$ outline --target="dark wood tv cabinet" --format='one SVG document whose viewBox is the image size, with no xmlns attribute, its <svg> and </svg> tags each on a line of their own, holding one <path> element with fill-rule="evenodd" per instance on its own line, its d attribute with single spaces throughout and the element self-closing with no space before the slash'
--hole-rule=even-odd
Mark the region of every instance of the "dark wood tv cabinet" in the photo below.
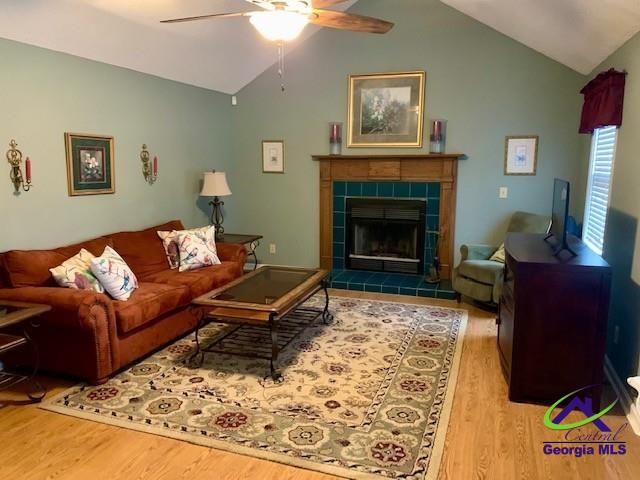
<svg viewBox="0 0 640 480">
<path fill-rule="evenodd" d="M 520 233 L 509 233 L 505 241 L 506 262 L 503 288 L 499 307 L 497 340 L 501 362 L 508 384 L 509 399 L 513 401 L 550 404 L 574 390 L 588 386 L 602 384 L 611 273 L 609 265 L 579 240 L 572 238 L 571 247 L 578 255 L 574 257 L 564 251 L 559 257 L 553 256 L 552 247 L 544 241 L 544 235 Z M 601 388 L 592 389 L 594 404 L 599 404 Z"/>
</svg>

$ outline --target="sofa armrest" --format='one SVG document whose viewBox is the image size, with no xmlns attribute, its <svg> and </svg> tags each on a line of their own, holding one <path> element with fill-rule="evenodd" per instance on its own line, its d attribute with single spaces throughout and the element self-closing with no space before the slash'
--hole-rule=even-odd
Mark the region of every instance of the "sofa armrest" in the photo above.
<svg viewBox="0 0 640 480">
<path fill-rule="evenodd" d="M 247 252 L 244 246 L 239 244 L 229 244 L 221 243 L 216 245 L 218 257 L 222 261 L 236 262 L 243 268 L 246 261 Z"/>
<path fill-rule="evenodd" d="M 114 307 L 112 301 L 104 294 L 86 290 L 80 290 L 58 287 L 23 287 L 17 288 L 0 289 L 0 300 L 9 300 L 50 305 L 53 309 L 42 316 L 41 327 L 42 333 L 48 330 L 59 330 L 76 331 L 81 335 L 89 338 L 95 349 L 95 362 L 96 366 L 93 380 L 106 378 L 118 367 L 119 355 Z M 73 345 L 68 345 L 67 348 L 73 348 Z"/>
<path fill-rule="evenodd" d="M 463 245 L 460 247 L 461 257 L 461 261 L 470 260 L 487 260 L 500 248 L 496 246 L 476 244 L 474 245 Z"/>
</svg>

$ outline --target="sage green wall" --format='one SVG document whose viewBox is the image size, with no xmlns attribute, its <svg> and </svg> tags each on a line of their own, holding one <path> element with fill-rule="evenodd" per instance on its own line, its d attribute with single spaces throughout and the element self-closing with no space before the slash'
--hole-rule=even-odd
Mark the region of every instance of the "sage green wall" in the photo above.
<svg viewBox="0 0 640 480">
<path fill-rule="evenodd" d="M 34 185 L 30 192 L 15 196 L 8 178 L 9 168 L 5 160 L 0 161 L 0 249 L 52 247 L 123 229 L 136 229 L 178 217 L 188 225 L 206 224 L 206 214 L 195 207 L 198 196 L 198 179 L 203 171 L 215 168 L 225 170 L 230 160 L 230 98 L 226 95 L 95 62 L 10 41 L 0 39 L 0 57 L 2 64 L 0 75 L 0 143 L 3 158 L 10 139 L 15 138 L 24 154 L 32 157 Z M 68 197 L 63 132 L 108 134 L 115 136 L 115 159 L 116 193 L 112 195 Z M 152 154 L 160 156 L 160 180 L 151 187 L 143 181 L 139 155 L 142 143 L 147 143 Z"/>
<path fill-rule="evenodd" d="M 585 81 L 584 77 L 435 0 L 368 0 L 354 5 L 353 12 L 387 19 L 396 23 L 396 28 L 386 35 L 380 36 L 328 30 L 321 31 L 286 57 L 286 93 L 281 95 L 276 69 L 268 70 L 238 94 L 239 105 L 233 110 L 235 184 L 231 186 L 236 207 L 229 211 L 228 224 L 231 229 L 266 235 L 260 253 L 264 263 L 317 266 L 319 245 L 318 206 L 318 165 L 311 161 L 310 155 L 328 153 L 328 121 L 346 121 L 347 74 L 394 71 L 423 70 L 427 72 L 426 118 L 448 118 L 448 151 L 466 153 L 469 159 L 460 162 L 456 232 L 456 244 L 501 241 L 510 214 L 518 209 L 546 214 L 550 211 L 553 179 L 556 175 L 583 185 L 580 163 L 584 161 L 582 144 L 576 130 L 582 100 L 578 92 Z M 538 173 L 533 177 L 503 177 L 504 137 L 513 134 L 540 134 Z M 286 175 L 261 174 L 261 145 L 262 139 L 284 139 L 286 143 Z M 573 208 L 581 213 L 584 188 L 574 188 Z M 509 199 L 498 200 L 499 186 L 509 186 Z M 268 243 L 277 244 L 277 255 L 268 255 Z M 345 149 L 346 154 L 362 153 L 360 149 Z M 378 154 L 383 150 L 367 150 Z"/>
<path fill-rule="evenodd" d="M 640 35 L 636 35 L 595 70 L 594 75 L 610 68 L 627 71 L 623 120 L 623 124 L 619 130 L 605 239 L 604 256 L 611 265 L 613 270 L 612 295 L 607 342 L 607 354 L 621 378 L 640 374 L 640 243 L 638 239 L 638 219 L 640 215 L 640 137 L 638 133 L 640 129 Z M 619 327 L 618 342 L 614 343 L 614 328 Z"/>
</svg>

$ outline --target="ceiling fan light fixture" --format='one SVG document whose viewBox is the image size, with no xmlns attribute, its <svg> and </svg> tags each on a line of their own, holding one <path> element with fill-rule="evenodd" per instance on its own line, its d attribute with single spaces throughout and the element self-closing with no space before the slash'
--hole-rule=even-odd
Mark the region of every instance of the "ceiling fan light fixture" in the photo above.
<svg viewBox="0 0 640 480">
<path fill-rule="evenodd" d="M 296 12 L 280 10 L 274 10 L 270 11 L 264 11 L 253 13 L 250 17 L 250 22 L 262 36 L 271 41 L 291 41 L 298 37 L 305 27 L 309 22 L 308 15 Z"/>
</svg>

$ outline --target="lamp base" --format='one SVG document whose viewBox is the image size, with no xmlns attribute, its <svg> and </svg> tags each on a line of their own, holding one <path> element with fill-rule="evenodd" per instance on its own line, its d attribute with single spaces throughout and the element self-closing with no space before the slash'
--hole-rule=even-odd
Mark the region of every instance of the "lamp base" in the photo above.
<svg viewBox="0 0 640 480">
<path fill-rule="evenodd" d="M 220 198 L 216 196 L 213 201 L 208 204 L 212 206 L 211 223 L 215 228 L 215 240 L 222 240 L 224 237 L 224 229 L 222 225 L 224 219 L 222 209 L 224 202 L 220 200 Z"/>
</svg>

